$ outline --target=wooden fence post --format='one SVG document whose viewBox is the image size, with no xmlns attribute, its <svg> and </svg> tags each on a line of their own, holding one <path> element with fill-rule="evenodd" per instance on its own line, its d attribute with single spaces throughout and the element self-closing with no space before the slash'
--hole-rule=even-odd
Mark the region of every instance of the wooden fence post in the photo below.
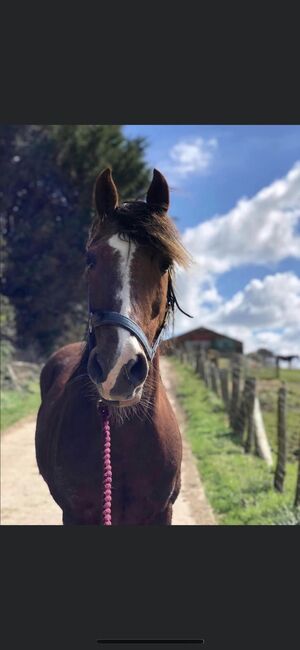
<svg viewBox="0 0 300 650">
<path fill-rule="evenodd" d="M 206 378 L 205 371 L 205 359 L 206 361 L 205 351 L 201 349 L 200 354 L 199 369 L 202 380 L 206 383 L 205 376 Z"/>
<path fill-rule="evenodd" d="M 210 362 L 209 360 L 205 360 L 204 365 L 204 381 L 206 385 L 206 386 L 209 390 L 211 387 L 211 377 L 210 366 Z"/>
<path fill-rule="evenodd" d="M 7 372 L 11 381 L 12 384 L 15 390 L 19 391 L 21 390 L 21 386 L 18 380 L 15 372 L 10 364 L 7 364 Z"/>
<path fill-rule="evenodd" d="M 221 392 L 222 398 L 226 409 L 228 412 L 229 406 L 229 400 L 228 379 L 228 371 L 225 367 L 224 369 L 220 369 L 220 374 Z"/>
<path fill-rule="evenodd" d="M 211 362 L 211 379 L 212 389 L 219 398 L 219 394 L 220 396 L 219 385 L 220 380 L 219 377 L 219 370 L 215 363 Z"/>
<path fill-rule="evenodd" d="M 285 475 L 286 453 L 286 388 L 284 384 L 279 390 L 278 397 L 278 421 L 277 425 L 278 439 L 278 449 L 277 462 L 274 479 L 274 488 L 279 491 L 283 493 L 283 488 Z"/>
<path fill-rule="evenodd" d="M 233 429 L 236 434 L 240 437 L 241 441 L 243 440 L 246 423 L 247 415 L 247 404 L 249 388 L 249 380 L 246 378 L 243 390 L 241 396 L 238 410 L 236 416 Z"/>
<path fill-rule="evenodd" d="M 233 367 L 232 372 L 232 389 L 230 405 L 230 425 L 234 430 L 236 416 L 239 402 L 240 386 L 240 377 L 241 369 L 239 365 Z"/>
<path fill-rule="evenodd" d="M 256 395 L 255 399 L 254 410 L 254 419 L 255 441 L 255 447 L 257 455 L 261 458 L 267 462 L 267 464 L 271 467 L 273 463 L 271 451 L 268 439 L 265 430 L 264 423 L 260 406 L 259 398 Z"/>
<path fill-rule="evenodd" d="M 255 429 L 254 422 L 254 407 L 255 403 L 256 383 L 256 378 L 248 378 L 247 399 L 247 404 L 246 408 L 247 412 L 247 436 L 245 444 L 245 453 L 250 453 L 254 440 Z"/>
</svg>

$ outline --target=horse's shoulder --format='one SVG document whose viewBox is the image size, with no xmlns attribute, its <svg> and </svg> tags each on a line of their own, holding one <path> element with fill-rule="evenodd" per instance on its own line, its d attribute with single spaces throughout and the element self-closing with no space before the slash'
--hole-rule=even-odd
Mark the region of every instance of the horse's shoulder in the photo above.
<svg viewBox="0 0 300 650">
<path fill-rule="evenodd" d="M 40 382 L 42 397 L 43 398 L 53 384 L 57 377 L 65 373 L 70 374 L 71 371 L 76 365 L 79 362 L 85 346 L 82 342 L 68 344 L 60 348 L 51 355 L 43 367 L 40 377 Z"/>
</svg>

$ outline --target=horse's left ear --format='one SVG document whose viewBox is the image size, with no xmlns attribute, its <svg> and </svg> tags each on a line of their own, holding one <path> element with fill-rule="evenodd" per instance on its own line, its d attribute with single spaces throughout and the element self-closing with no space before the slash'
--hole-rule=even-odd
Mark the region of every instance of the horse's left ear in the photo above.
<svg viewBox="0 0 300 650">
<path fill-rule="evenodd" d="M 169 189 L 167 181 L 164 177 L 158 170 L 154 169 L 153 174 L 153 178 L 148 191 L 147 196 L 147 203 L 150 208 L 158 211 L 167 212 L 169 207 Z"/>
<path fill-rule="evenodd" d="M 106 215 L 117 207 L 118 203 L 118 192 L 111 175 L 111 170 L 107 168 L 99 174 L 96 180 L 94 190 L 94 203 L 98 214 L 101 218 Z"/>
</svg>

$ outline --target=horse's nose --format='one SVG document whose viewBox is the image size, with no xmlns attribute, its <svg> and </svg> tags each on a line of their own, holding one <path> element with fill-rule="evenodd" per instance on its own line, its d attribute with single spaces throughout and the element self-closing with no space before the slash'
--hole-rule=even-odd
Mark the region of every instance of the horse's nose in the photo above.
<svg viewBox="0 0 300 650">
<path fill-rule="evenodd" d="M 111 398 L 120 399 L 124 398 L 127 399 L 133 395 L 135 389 L 143 384 L 147 376 L 148 370 L 148 365 L 144 354 L 137 354 L 134 358 L 129 360 L 121 369 L 113 387 L 110 391 Z"/>
</svg>

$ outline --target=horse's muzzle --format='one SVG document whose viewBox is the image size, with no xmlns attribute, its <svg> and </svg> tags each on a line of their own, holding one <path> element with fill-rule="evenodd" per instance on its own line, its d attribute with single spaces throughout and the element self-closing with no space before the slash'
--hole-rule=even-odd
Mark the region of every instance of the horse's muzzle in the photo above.
<svg viewBox="0 0 300 650">
<path fill-rule="evenodd" d="M 114 368 L 109 368 L 107 363 L 102 355 L 100 355 L 96 347 L 90 354 L 88 365 L 88 373 L 90 378 L 97 386 L 101 398 L 107 403 L 118 405 L 129 405 L 129 402 L 133 404 L 139 402 L 142 392 L 142 388 L 148 373 L 148 364 L 145 355 L 142 353 L 137 354 L 123 365 L 118 372 L 114 373 Z"/>
</svg>

